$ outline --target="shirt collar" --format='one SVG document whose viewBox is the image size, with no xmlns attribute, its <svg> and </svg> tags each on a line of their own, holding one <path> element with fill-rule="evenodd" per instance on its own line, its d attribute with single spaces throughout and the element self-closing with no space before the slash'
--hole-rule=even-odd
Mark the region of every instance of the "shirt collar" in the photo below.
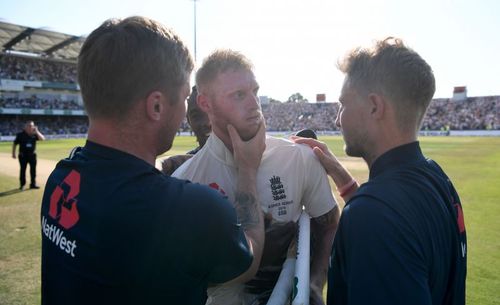
<svg viewBox="0 0 500 305">
<path fill-rule="evenodd" d="M 369 180 L 374 178 L 385 171 L 407 164 L 418 161 L 422 161 L 425 160 L 418 141 L 416 141 L 411 143 L 405 144 L 394 148 L 386 152 L 377 158 L 370 169 Z"/>
<path fill-rule="evenodd" d="M 147 166 L 155 172 L 159 172 L 159 170 L 144 160 L 137 157 L 124 151 L 119 150 L 114 148 L 96 143 L 87 139 L 85 145 L 82 150 L 83 153 L 87 153 L 92 154 L 98 156 L 103 159 L 108 160 L 125 160 L 130 164 L 142 164 Z"/>
<path fill-rule="evenodd" d="M 149 165 L 146 161 L 124 151 L 120 150 L 91 141 L 87 139 L 85 145 L 83 149 L 102 158 L 107 159 L 133 159 L 138 160 Z"/>
</svg>

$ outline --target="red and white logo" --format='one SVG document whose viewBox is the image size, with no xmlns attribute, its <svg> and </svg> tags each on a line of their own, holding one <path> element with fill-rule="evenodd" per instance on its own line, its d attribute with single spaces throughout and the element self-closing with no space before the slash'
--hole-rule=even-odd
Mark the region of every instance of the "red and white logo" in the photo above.
<svg viewBox="0 0 500 305">
<path fill-rule="evenodd" d="M 209 184 L 209 187 L 218 191 L 224 196 L 226 196 L 226 195 L 225 191 L 216 183 L 214 182 Z"/>
<path fill-rule="evenodd" d="M 74 170 L 72 170 L 66 177 L 60 185 L 56 186 L 52 194 L 50 199 L 49 216 L 58 221 L 59 224 L 66 229 L 73 227 L 79 221 L 79 215 L 77 207 L 77 201 L 76 197 L 79 193 L 80 189 L 80 173 Z"/>
<path fill-rule="evenodd" d="M 458 203 L 454 204 L 457 211 L 457 221 L 459 232 L 461 233 L 465 232 L 465 225 L 463 212 L 461 207 L 460 204 L 456 204 Z"/>
</svg>

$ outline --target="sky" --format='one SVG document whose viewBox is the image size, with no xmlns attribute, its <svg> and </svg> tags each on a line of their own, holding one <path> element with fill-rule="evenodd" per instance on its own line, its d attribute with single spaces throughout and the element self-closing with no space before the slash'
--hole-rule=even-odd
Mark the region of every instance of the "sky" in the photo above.
<svg viewBox="0 0 500 305">
<path fill-rule="evenodd" d="M 359 46 L 371 46 L 375 40 L 390 36 L 402 38 L 405 43 L 419 53 L 433 68 L 436 79 L 436 98 L 447 98 L 452 96 L 454 86 L 467 86 L 468 96 L 500 95 L 500 0 L 420 0 L 416 1 L 396 0 L 246 0 L 169 0 L 114 1 L 98 0 L 77 1 L 73 0 L 0 0 L 0 21 L 37 28 L 43 28 L 73 35 L 86 36 L 106 19 L 142 15 L 156 20 L 171 28 L 183 39 L 194 55 L 194 9 L 196 5 L 196 51 L 197 65 L 216 48 L 229 48 L 242 52 L 254 63 L 256 76 L 260 86 L 259 94 L 285 102 L 290 95 L 298 92 L 313 103 L 316 99 L 316 94 L 326 94 L 326 102 L 334 102 L 338 99 L 344 76 L 336 67 L 337 62 L 350 50 Z"/>
</svg>

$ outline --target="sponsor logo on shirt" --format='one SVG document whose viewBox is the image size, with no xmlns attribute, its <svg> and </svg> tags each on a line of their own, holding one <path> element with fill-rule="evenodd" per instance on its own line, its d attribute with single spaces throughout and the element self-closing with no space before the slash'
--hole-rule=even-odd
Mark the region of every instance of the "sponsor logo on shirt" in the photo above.
<svg viewBox="0 0 500 305">
<path fill-rule="evenodd" d="M 460 204 L 455 203 L 454 205 L 457 211 L 457 221 L 459 232 L 461 233 L 465 232 L 465 226 L 463 212 L 461 207 Z"/>
<path fill-rule="evenodd" d="M 72 257 L 76 257 L 74 251 L 77 246 L 76 240 L 71 240 L 67 239 L 64 235 L 64 231 L 55 225 L 47 223 L 47 219 L 42 215 L 42 231 L 45 236 L 63 251 L 72 256 Z"/>
<path fill-rule="evenodd" d="M 463 211 L 460 204 L 456 203 L 454 205 L 456 209 L 457 213 L 457 223 L 460 234 L 463 234 L 465 231 L 465 224 L 464 220 Z M 461 241 L 461 245 L 462 257 L 465 257 L 466 253 L 466 245 L 464 241 Z"/>
<path fill-rule="evenodd" d="M 49 216 L 58 221 L 59 224 L 66 229 L 73 227 L 79 221 L 79 215 L 77 207 L 77 201 L 76 197 L 79 193 L 80 187 L 80 175 L 76 170 L 72 170 L 60 185 L 56 186 L 51 196 L 50 201 Z"/>
<path fill-rule="evenodd" d="M 70 240 L 64 236 L 65 230 L 72 228 L 79 220 L 79 213 L 77 207 L 77 195 L 79 194 L 80 186 L 80 173 L 74 170 L 72 170 L 59 185 L 57 185 L 51 195 L 48 216 L 58 223 L 63 229 L 54 224 L 49 224 L 46 217 L 42 215 L 42 232 L 47 238 L 62 250 L 73 257 L 76 257 L 74 252 L 77 245 L 76 240 Z"/>
<path fill-rule="evenodd" d="M 217 191 L 221 194 L 222 194 L 224 198 L 228 198 L 228 197 L 225 192 L 217 183 L 213 182 L 214 183 L 210 183 L 208 186 L 213 189 Z"/>
</svg>

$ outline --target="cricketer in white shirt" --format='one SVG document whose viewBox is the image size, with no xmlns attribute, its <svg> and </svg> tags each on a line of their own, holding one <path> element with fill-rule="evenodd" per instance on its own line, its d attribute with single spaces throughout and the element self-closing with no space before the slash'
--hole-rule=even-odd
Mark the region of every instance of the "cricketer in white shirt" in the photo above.
<svg viewBox="0 0 500 305">
<path fill-rule="evenodd" d="M 311 149 L 307 146 L 296 144 L 285 139 L 266 136 L 266 146 L 257 175 L 257 192 L 263 211 L 272 214 L 274 220 L 281 222 L 298 221 L 303 207 L 308 214 L 313 218 L 324 215 L 334 208 L 337 204 L 332 194 L 326 172 Z M 232 154 L 218 137 L 213 132 L 203 148 L 174 172 L 172 176 L 207 185 L 217 190 L 231 201 L 235 200 L 234 193 L 236 189 L 237 175 Z M 238 284 L 229 286 L 221 285 L 207 290 L 209 296 L 207 304 L 246 304 L 243 300 L 243 285 Z"/>
</svg>

